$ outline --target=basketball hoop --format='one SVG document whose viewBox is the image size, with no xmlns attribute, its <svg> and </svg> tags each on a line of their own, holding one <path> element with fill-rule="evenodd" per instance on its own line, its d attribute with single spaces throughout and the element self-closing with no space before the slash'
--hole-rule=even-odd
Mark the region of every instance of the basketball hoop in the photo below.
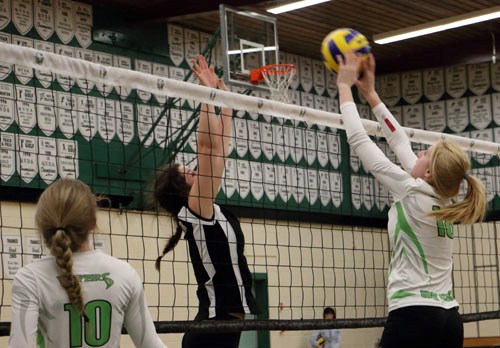
<svg viewBox="0 0 500 348">
<path fill-rule="evenodd" d="M 271 64 L 251 71 L 250 79 L 253 84 L 258 84 L 264 80 L 270 88 L 272 100 L 283 102 L 288 102 L 288 88 L 292 79 L 296 72 L 296 67 L 291 64 Z"/>
</svg>

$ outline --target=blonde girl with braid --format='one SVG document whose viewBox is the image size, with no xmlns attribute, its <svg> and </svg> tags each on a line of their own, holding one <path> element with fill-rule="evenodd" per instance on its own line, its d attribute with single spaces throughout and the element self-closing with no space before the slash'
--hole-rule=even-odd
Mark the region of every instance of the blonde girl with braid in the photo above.
<svg viewBox="0 0 500 348">
<path fill-rule="evenodd" d="M 166 348 L 156 333 L 145 299 L 142 283 L 136 271 L 127 263 L 96 250 L 90 249 L 89 237 L 96 227 L 97 200 L 88 186 L 78 180 L 68 179 L 60 179 L 45 190 L 38 201 L 35 219 L 37 227 L 51 255 L 43 258 L 24 267 L 16 274 L 12 289 L 12 323 L 9 344 L 10 348 L 42 347 L 47 348 L 76 347 L 120 347 L 122 327 L 126 328 L 136 347 L 151 348 Z"/>
</svg>

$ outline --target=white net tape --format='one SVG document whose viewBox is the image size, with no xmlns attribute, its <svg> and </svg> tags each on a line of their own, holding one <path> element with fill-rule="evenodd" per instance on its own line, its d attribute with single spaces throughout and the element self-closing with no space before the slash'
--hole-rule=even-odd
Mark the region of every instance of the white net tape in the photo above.
<svg viewBox="0 0 500 348">
<path fill-rule="evenodd" d="M 201 102 L 223 107 L 228 107 L 253 113 L 272 115 L 295 121 L 300 121 L 336 128 L 343 129 L 341 115 L 296 105 L 213 89 L 190 83 L 119 68 L 111 67 L 24 47 L 4 43 L 0 43 L 0 63 L 14 64 L 40 70 L 47 70 L 61 74 L 69 75 L 76 79 L 86 79 L 112 86 L 116 86 L 124 88 L 134 88 L 157 95 L 191 100 L 195 99 Z M 451 139 L 457 142 L 464 150 L 496 155 L 500 155 L 500 144 L 492 142 L 462 137 L 454 135 L 409 128 L 404 128 L 411 141 L 417 143 L 432 144 L 441 139 Z M 383 136 L 378 122 L 362 119 L 363 125 L 369 134 L 375 136 Z"/>
</svg>

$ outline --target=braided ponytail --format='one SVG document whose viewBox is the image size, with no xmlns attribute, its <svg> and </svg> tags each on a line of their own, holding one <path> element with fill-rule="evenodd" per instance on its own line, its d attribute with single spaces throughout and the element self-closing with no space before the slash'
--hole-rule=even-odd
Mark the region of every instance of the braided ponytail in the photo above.
<svg viewBox="0 0 500 348">
<path fill-rule="evenodd" d="M 45 243 L 55 257 L 59 273 L 58 280 L 66 292 L 70 301 L 88 322 L 88 320 L 84 312 L 84 299 L 82 286 L 77 277 L 73 272 L 73 252 L 79 250 L 88 239 L 90 233 L 96 226 L 97 200 L 88 186 L 78 180 L 70 179 L 60 179 L 48 187 L 39 198 L 35 218 L 38 229 L 42 235 Z"/>
<path fill-rule="evenodd" d="M 59 228 L 52 238 L 52 246 L 51 253 L 55 256 L 57 265 L 59 269 L 60 275 L 58 279 L 61 285 L 67 292 L 70 302 L 77 308 L 81 315 L 85 317 L 84 308 L 84 303 L 81 285 L 79 281 L 73 272 L 73 253 L 70 247 L 71 245 L 71 238 L 68 236 L 72 233 L 64 228 Z"/>
<path fill-rule="evenodd" d="M 157 258 L 155 264 L 155 268 L 159 271 L 160 271 L 161 261 L 164 256 L 170 251 L 174 249 L 178 243 L 182 235 L 183 230 L 181 226 L 177 217 L 175 217 L 176 223 L 177 225 L 175 233 L 170 238 L 166 244 L 163 250 L 161 255 Z"/>
</svg>

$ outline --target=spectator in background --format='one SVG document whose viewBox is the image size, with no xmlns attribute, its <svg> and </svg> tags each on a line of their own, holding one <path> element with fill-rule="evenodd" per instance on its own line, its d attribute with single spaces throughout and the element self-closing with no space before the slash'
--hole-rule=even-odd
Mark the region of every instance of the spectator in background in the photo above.
<svg viewBox="0 0 500 348">
<path fill-rule="evenodd" d="M 341 338 L 340 329 L 326 329 L 324 330 L 317 330 L 313 332 L 309 340 L 310 345 L 314 348 L 340 348 Z M 334 309 L 330 307 L 326 307 L 323 312 L 323 319 L 328 320 L 332 320 L 336 319 L 336 313 Z"/>
</svg>

